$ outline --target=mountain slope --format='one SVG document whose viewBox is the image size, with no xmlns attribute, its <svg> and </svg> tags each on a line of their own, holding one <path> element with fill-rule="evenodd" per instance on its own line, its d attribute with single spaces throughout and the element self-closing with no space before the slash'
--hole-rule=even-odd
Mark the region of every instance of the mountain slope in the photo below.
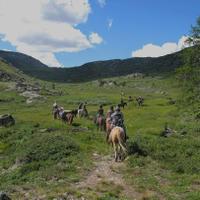
<svg viewBox="0 0 200 200">
<path fill-rule="evenodd" d="M 14 67 L 8 63 L 4 60 L 0 58 L 0 81 L 23 81 L 27 79 L 30 79 L 30 77 L 29 77 L 22 72 L 18 69 Z"/>
<path fill-rule="evenodd" d="M 121 60 L 119 59 L 103 61 L 99 61 L 87 63 L 79 67 L 67 68 L 52 68 L 48 67 L 39 61 L 31 57 L 24 54 L 13 52 L 0 51 L 0 57 L 10 63 L 15 67 L 19 69 L 25 73 L 36 78 L 49 81 L 62 82 L 77 82 L 88 81 L 103 78 L 125 75 L 133 73 L 157 74 L 160 73 L 172 72 L 175 69 L 184 64 L 181 58 L 182 52 L 186 50 L 172 54 L 156 58 L 149 58 L 151 57 L 143 58 L 132 58 Z"/>
</svg>

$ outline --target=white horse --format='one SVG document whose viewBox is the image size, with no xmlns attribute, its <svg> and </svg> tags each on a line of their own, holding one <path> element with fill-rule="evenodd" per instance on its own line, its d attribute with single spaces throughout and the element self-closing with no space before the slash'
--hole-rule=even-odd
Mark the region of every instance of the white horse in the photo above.
<svg viewBox="0 0 200 200">
<path fill-rule="evenodd" d="M 88 113 L 87 109 L 78 109 L 78 116 L 79 118 L 84 117 L 88 117 Z"/>
</svg>

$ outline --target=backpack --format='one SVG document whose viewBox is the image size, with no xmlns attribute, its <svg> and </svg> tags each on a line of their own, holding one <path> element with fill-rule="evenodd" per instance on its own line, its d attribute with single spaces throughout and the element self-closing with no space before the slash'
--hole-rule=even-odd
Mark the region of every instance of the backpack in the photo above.
<svg viewBox="0 0 200 200">
<path fill-rule="evenodd" d="M 118 114 L 114 115 L 112 121 L 113 125 L 122 127 L 123 125 L 122 115 L 120 113 L 116 113 Z"/>
</svg>

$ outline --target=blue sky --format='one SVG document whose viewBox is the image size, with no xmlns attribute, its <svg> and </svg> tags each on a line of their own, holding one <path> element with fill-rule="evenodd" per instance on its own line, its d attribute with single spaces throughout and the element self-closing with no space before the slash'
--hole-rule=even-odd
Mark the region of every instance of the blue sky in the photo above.
<svg viewBox="0 0 200 200">
<path fill-rule="evenodd" d="M 28 3 L 25 8 L 34 10 L 27 19 L 27 13 L 20 12 L 22 16 L 18 17 L 20 3 L 26 0 L 14 0 L 19 6 L 15 16 L 15 11 L 10 10 L 13 14 L 11 17 L 6 14 L 13 5 L 13 0 L 0 0 L 0 21 L 4 19 L 4 23 L 10 24 L 13 26 L 6 25 L 0 28 L 0 49 L 6 49 L 26 53 L 41 60 L 43 62 L 49 65 L 61 65 L 67 67 L 80 65 L 90 61 L 122 58 L 128 58 L 132 56 L 139 57 L 151 56 L 155 57 L 181 50 L 184 38 L 183 35 L 188 35 L 192 24 L 195 24 L 196 19 L 200 14 L 200 0 L 40 0 L 31 7 Z M 13 28 L 16 24 L 22 27 L 16 34 L 13 34 Z M 28 27 L 27 23 L 21 22 L 26 20 L 34 25 Z M 58 12 L 58 14 L 52 13 L 54 7 Z M 60 3 L 66 7 L 63 10 Z M 38 9 L 41 3 L 41 9 Z M 63 27 L 68 25 L 68 28 Z M 37 15 L 42 17 L 36 17 Z"/>
</svg>

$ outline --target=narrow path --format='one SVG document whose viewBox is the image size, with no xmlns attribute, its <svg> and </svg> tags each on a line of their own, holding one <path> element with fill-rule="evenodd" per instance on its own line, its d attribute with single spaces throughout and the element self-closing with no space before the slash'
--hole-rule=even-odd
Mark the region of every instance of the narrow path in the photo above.
<svg viewBox="0 0 200 200">
<path fill-rule="evenodd" d="M 127 184 L 123 178 L 123 176 L 120 172 L 120 169 L 124 168 L 125 164 L 122 162 L 117 162 L 117 164 L 111 156 L 107 156 L 101 157 L 101 156 L 97 154 L 93 154 L 95 167 L 91 170 L 84 180 L 78 183 L 77 182 L 76 188 L 80 190 L 83 190 L 89 188 L 93 190 L 101 184 L 102 182 L 111 184 L 113 187 L 116 186 L 121 186 L 119 187 L 123 189 L 120 192 L 122 195 L 124 197 L 131 200 L 138 200 L 142 199 L 142 195 L 137 192 L 136 191 L 133 187 Z"/>
</svg>

